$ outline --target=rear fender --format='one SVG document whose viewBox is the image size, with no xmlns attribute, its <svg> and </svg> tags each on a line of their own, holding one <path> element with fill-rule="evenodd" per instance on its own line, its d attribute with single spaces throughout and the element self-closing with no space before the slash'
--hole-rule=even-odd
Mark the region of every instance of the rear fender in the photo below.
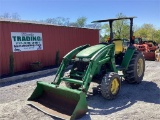
<svg viewBox="0 0 160 120">
<path fill-rule="evenodd" d="M 129 64 L 136 49 L 134 46 L 129 46 L 131 47 L 128 47 L 123 58 L 121 66 L 125 69 L 127 69 Z"/>
</svg>

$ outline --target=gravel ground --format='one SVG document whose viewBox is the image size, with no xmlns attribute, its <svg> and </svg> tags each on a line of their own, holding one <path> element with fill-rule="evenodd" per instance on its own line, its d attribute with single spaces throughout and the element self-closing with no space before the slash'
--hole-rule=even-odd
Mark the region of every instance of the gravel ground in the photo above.
<svg viewBox="0 0 160 120">
<path fill-rule="evenodd" d="M 134 84 L 136 85 L 129 84 L 125 83 L 127 82 L 122 82 L 122 85 L 121 90 L 118 97 L 114 100 L 106 100 L 99 94 L 94 95 L 90 95 L 87 97 L 87 101 L 89 109 L 85 116 L 84 116 L 79 120 L 95 120 L 99 119 L 104 120 L 125 120 L 123 119 L 130 120 L 160 120 L 160 62 L 150 61 L 146 61 L 146 69 L 144 78 L 141 84 Z M 0 120 L 36 120 L 50 120 L 54 119 L 57 120 L 58 118 L 53 117 L 49 116 L 38 110 L 28 105 L 27 104 L 27 99 L 31 94 L 36 86 L 36 81 L 42 81 L 51 82 L 55 76 L 55 73 L 51 74 L 44 76 L 32 77 L 32 78 L 20 80 L 16 82 L 11 82 L 0 84 Z M 92 87 L 96 86 L 98 84 L 92 83 L 90 88 L 89 91 L 92 92 Z"/>
</svg>

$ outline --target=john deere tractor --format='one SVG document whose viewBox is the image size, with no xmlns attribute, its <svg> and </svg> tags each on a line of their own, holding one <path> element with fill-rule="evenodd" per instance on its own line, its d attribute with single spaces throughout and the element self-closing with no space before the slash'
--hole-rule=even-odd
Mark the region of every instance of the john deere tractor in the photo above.
<svg viewBox="0 0 160 120">
<path fill-rule="evenodd" d="M 121 81 L 124 80 L 130 83 L 140 83 L 143 79 L 145 68 L 145 63 L 143 55 L 133 46 L 134 42 L 132 39 L 132 35 L 133 17 L 127 17 L 121 18 L 102 20 L 94 21 L 95 22 L 109 22 L 110 28 L 110 40 L 106 43 L 100 43 L 96 45 L 92 46 L 88 45 L 83 45 L 78 47 L 74 49 L 64 56 L 61 64 L 52 83 L 41 82 L 37 82 L 37 87 L 28 100 L 29 100 L 31 104 L 41 110 L 50 115 L 58 117 L 65 119 L 76 119 L 82 117 L 88 110 L 87 104 L 86 97 L 87 92 L 91 83 L 94 78 L 98 79 L 98 83 L 100 83 L 100 88 L 102 96 L 107 99 L 112 99 L 116 98 L 120 90 L 121 85 Z M 123 46 L 121 41 L 113 39 L 112 24 L 115 20 L 121 20 L 124 19 L 130 19 L 130 42 L 129 46 L 125 52 L 123 50 Z M 65 69 L 70 64 L 68 63 L 73 63 L 72 68 L 66 72 Z M 117 71 L 122 71 L 123 75 L 119 75 Z M 61 85 L 63 81 L 67 85 L 65 87 Z"/>
</svg>

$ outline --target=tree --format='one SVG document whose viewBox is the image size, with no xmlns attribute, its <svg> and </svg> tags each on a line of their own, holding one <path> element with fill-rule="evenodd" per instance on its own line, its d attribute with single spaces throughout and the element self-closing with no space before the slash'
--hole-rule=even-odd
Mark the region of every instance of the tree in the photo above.
<svg viewBox="0 0 160 120">
<path fill-rule="evenodd" d="M 69 18 L 59 17 L 55 18 L 48 18 L 45 20 L 41 20 L 41 22 L 44 22 L 57 25 L 68 26 L 69 24 Z"/>
<path fill-rule="evenodd" d="M 57 16 L 56 21 L 58 25 L 68 26 L 69 22 L 69 18 L 59 17 L 58 18 Z"/>
<path fill-rule="evenodd" d="M 100 29 L 101 28 L 101 24 L 99 23 L 94 23 L 92 24 L 86 24 L 86 27 L 89 28 L 96 29 Z"/>
<path fill-rule="evenodd" d="M 87 19 L 86 17 L 79 17 L 78 19 L 77 17 L 76 24 L 77 22 L 77 27 L 85 27 Z"/>
<path fill-rule="evenodd" d="M 17 13 L 12 13 L 12 14 L 5 12 L 7 13 L 2 13 L 4 14 L 0 15 L 0 18 L 10 19 L 19 20 L 21 19 L 19 14 Z"/>
<path fill-rule="evenodd" d="M 142 37 L 142 39 L 147 39 L 150 40 L 148 39 L 152 40 L 156 38 L 155 37 L 156 30 L 152 24 L 143 24 L 140 28 L 135 31 L 134 34 L 135 36 Z"/>
<path fill-rule="evenodd" d="M 74 22 L 70 22 L 68 26 L 79 27 L 81 28 L 86 26 L 86 24 L 87 18 L 85 17 L 81 17 L 77 18 L 78 19 Z"/>
<path fill-rule="evenodd" d="M 113 24 L 113 28 L 114 38 L 119 38 L 117 39 L 124 38 L 129 38 L 129 25 L 127 21 L 128 20 L 116 20 L 118 21 L 114 21 Z M 102 33 L 105 37 L 107 35 L 108 36 L 110 32 L 110 29 L 109 24 L 104 24 L 102 27 Z M 116 18 L 118 18 L 127 17 L 121 13 L 120 13 L 116 15 Z"/>
<path fill-rule="evenodd" d="M 75 22 L 70 22 L 69 18 L 60 17 L 54 18 L 48 18 L 45 20 L 40 20 L 40 22 L 48 23 L 58 25 L 66 26 L 79 27 L 80 28 L 85 27 L 95 29 L 100 29 L 101 28 L 101 24 L 100 23 L 86 24 L 87 20 L 87 18 L 82 16 L 82 17 L 77 18 Z"/>
<path fill-rule="evenodd" d="M 1 15 L 0 14 L 0 18 L 5 18 L 10 19 L 11 17 L 9 13 L 5 13 Z"/>
<path fill-rule="evenodd" d="M 67 25 L 69 26 L 76 27 L 78 27 L 77 23 L 75 22 L 71 22 Z"/>
<path fill-rule="evenodd" d="M 53 19 L 51 18 L 47 18 L 44 22 L 53 24 Z"/>
<path fill-rule="evenodd" d="M 17 13 L 13 13 L 11 16 L 12 19 L 19 20 L 21 19 L 19 14 Z"/>
<path fill-rule="evenodd" d="M 154 38 L 155 36 L 155 41 L 159 43 L 160 45 L 160 30 L 156 30 L 154 36 L 155 34 Z"/>
<path fill-rule="evenodd" d="M 125 37 L 126 38 L 127 37 L 128 39 L 129 35 L 129 26 L 127 22 L 127 20 L 116 20 L 118 21 L 114 21 L 113 24 L 113 30 L 115 34 L 115 38 L 124 38 Z M 120 18 L 127 17 L 121 13 L 120 13 L 116 15 L 116 18 Z"/>
</svg>

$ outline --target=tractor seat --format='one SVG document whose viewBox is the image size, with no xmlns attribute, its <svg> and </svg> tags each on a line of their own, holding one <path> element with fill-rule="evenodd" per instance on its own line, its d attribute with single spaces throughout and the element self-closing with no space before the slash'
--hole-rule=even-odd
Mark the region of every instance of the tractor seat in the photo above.
<svg viewBox="0 0 160 120">
<path fill-rule="evenodd" d="M 115 54 L 119 54 L 119 53 L 123 52 L 123 41 L 120 39 L 116 39 L 114 40 L 113 41 L 114 45 L 115 43 Z"/>
</svg>

